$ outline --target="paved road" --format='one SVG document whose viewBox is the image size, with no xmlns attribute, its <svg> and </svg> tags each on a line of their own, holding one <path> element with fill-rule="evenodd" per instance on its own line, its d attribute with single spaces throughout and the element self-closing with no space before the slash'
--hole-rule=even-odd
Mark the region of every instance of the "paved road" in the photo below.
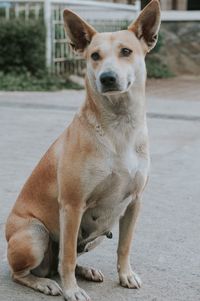
<svg viewBox="0 0 200 301">
<path fill-rule="evenodd" d="M 142 277 L 143 285 L 140 290 L 129 290 L 120 287 L 117 282 L 116 263 L 117 227 L 114 231 L 114 236 L 113 240 L 106 240 L 99 248 L 79 259 L 82 263 L 100 268 L 104 272 L 105 282 L 101 284 L 90 283 L 83 281 L 78 282 L 89 293 L 93 300 L 106 301 L 196 301 L 200 300 L 200 177 L 200 100 L 199 85 L 198 80 L 176 79 L 163 82 L 153 80 L 148 84 L 149 114 L 148 122 L 150 132 L 152 165 L 150 182 L 144 196 L 143 204 L 132 250 L 132 263 L 135 270 Z M 13 283 L 10 278 L 5 252 L 6 248 L 3 232 L 5 220 L 24 181 L 47 148 L 70 121 L 74 113 L 84 96 L 84 91 L 63 91 L 54 93 L 8 93 L 0 92 L 0 181 L 1 185 L 0 194 L 0 301 L 17 301 L 62 300 L 62 297 L 49 297 Z"/>
</svg>

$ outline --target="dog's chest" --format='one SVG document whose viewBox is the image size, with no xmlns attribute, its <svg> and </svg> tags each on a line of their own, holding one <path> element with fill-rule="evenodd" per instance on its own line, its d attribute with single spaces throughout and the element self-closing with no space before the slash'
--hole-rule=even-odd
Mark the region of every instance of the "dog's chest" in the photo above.
<svg viewBox="0 0 200 301">
<path fill-rule="evenodd" d="M 90 162 L 90 167 L 87 171 L 86 181 L 85 185 L 88 185 L 89 189 L 87 201 L 88 207 L 83 217 L 79 233 L 78 244 L 79 253 L 91 248 L 105 235 L 109 235 L 109 233 L 115 223 L 123 213 L 131 199 L 132 190 L 134 185 L 134 177 L 138 167 L 138 157 L 132 146 L 125 148 L 121 154 L 109 156 L 104 160 L 97 162 Z"/>
<path fill-rule="evenodd" d="M 128 146 L 116 160 L 115 164 L 120 164 L 130 175 L 133 178 L 137 170 L 138 164 L 138 157 L 133 147 L 129 146 Z"/>
</svg>

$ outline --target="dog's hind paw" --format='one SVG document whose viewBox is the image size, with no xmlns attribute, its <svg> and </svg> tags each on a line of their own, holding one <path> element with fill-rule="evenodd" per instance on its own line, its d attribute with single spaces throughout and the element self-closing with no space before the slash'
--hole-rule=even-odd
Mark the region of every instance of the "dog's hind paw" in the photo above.
<svg viewBox="0 0 200 301">
<path fill-rule="evenodd" d="M 84 279 L 88 280 L 89 281 L 99 282 L 103 282 L 104 278 L 104 276 L 100 270 L 97 270 L 93 268 L 82 267 L 82 266 L 77 265 L 76 268 L 76 275 L 83 278 Z"/>
<path fill-rule="evenodd" d="M 47 279 L 41 278 L 41 281 L 36 282 L 35 287 L 34 287 L 36 290 L 41 292 L 47 295 L 58 296 L 58 295 L 62 295 L 62 290 L 59 285 L 58 285 L 56 281 L 49 279 Z"/>
<path fill-rule="evenodd" d="M 127 288 L 135 289 L 139 289 L 141 286 L 141 281 L 138 275 L 132 271 L 128 272 L 130 273 L 122 273 L 119 275 L 120 285 Z"/>
<path fill-rule="evenodd" d="M 64 298 L 67 301 L 91 301 L 90 297 L 88 296 L 84 290 L 78 287 L 76 287 L 72 289 L 68 289 L 63 292 Z"/>
</svg>

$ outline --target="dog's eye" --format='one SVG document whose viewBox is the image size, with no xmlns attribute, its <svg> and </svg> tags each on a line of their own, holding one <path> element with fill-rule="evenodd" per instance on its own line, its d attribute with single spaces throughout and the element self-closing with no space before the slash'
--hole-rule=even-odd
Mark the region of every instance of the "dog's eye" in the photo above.
<svg viewBox="0 0 200 301">
<path fill-rule="evenodd" d="M 120 54 L 121 52 L 121 55 L 126 57 L 130 56 L 130 55 L 132 52 L 133 51 L 127 48 L 122 48 Z"/>
<path fill-rule="evenodd" d="M 100 56 L 98 52 L 95 52 L 91 54 L 91 58 L 95 61 L 99 60 L 100 58 Z"/>
</svg>

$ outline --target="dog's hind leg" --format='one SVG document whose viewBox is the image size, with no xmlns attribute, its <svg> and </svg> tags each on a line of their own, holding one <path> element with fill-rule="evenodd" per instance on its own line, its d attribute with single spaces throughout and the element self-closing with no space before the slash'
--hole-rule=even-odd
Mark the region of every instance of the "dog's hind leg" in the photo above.
<svg viewBox="0 0 200 301">
<path fill-rule="evenodd" d="M 41 222 L 34 221 L 33 223 L 30 223 L 24 227 L 21 228 L 11 236 L 8 242 L 8 260 L 11 267 L 12 271 L 13 280 L 21 284 L 29 287 L 36 290 L 48 295 L 58 295 L 62 294 L 62 290 L 56 282 L 48 278 L 44 278 L 49 272 L 46 268 L 42 270 L 42 263 L 45 259 L 46 252 L 48 252 L 49 240 L 49 232 Z M 38 274 L 44 277 L 42 278 L 35 276 Z M 34 274 L 31 274 L 33 270 Z"/>
</svg>

